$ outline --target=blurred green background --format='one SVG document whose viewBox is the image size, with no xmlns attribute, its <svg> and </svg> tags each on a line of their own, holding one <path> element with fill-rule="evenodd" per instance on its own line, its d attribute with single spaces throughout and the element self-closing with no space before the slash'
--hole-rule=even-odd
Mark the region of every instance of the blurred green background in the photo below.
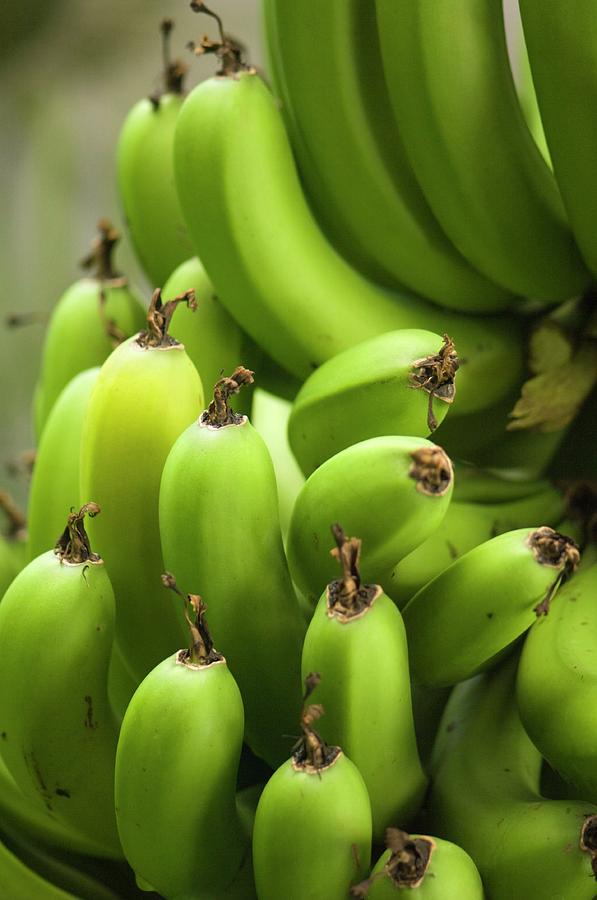
<svg viewBox="0 0 597 900">
<path fill-rule="evenodd" d="M 192 65 L 187 82 L 188 88 L 215 72 L 214 58 L 196 59 L 184 45 L 206 33 L 216 37 L 215 22 L 206 16 L 192 13 L 186 0 L 4 0 L 0 4 L 0 200 L 0 375 L 2 387 L 0 423 L 0 486 L 9 489 L 23 505 L 27 491 L 27 477 L 13 472 L 11 463 L 33 444 L 31 400 L 39 366 L 44 328 L 43 320 L 18 329 L 5 327 L 7 314 L 35 312 L 47 315 L 64 290 L 82 274 L 77 264 L 85 256 L 99 218 L 106 215 L 121 229 L 123 225 L 115 185 L 115 148 L 120 128 L 128 111 L 137 100 L 153 92 L 160 85 L 161 55 L 159 24 L 164 17 L 173 18 L 172 52 Z M 248 46 L 248 60 L 259 66 L 262 58 L 258 0 L 213 0 L 209 5 L 223 18 L 225 29 Z M 136 263 L 125 235 L 116 256 L 116 263 L 149 300 L 150 288 Z"/>
</svg>

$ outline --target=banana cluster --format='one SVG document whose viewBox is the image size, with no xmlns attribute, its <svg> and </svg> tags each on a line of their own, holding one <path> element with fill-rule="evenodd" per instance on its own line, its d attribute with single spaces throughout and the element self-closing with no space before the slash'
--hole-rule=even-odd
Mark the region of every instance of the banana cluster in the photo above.
<svg viewBox="0 0 597 900">
<path fill-rule="evenodd" d="M 168 900 L 384 900 L 408 889 L 423 900 L 594 900 L 597 889 L 597 612 L 597 491 L 577 478 L 595 476 L 593 437 L 576 415 L 597 381 L 595 216 L 597 21 L 591 0 L 567 4 L 519 0 L 531 72 L 516 94 L 500 4 L 492 0 L 302 0 L 261 0 L 270 84 L 202 1 L 192 0 L 218 31 L 191 48 L 217 61 L 218 72 L 186 93 L 187 64 L 170 59 L 171 20 L 162 22 L 163 88 L 132 107 L 115 150 L 118 188 L 130 239 L 153 290 L 147 309 L 112 260 L 119 233 L 104 219 L 83 266 L 93 270 L 63 293 L 48 324 L 32 410 L 37 446 L 26 518 L 3 491 L 0 506 L 8 524 L 0 550 L 0 898 L 117 900 L 152 893 Z"/>
</svg>

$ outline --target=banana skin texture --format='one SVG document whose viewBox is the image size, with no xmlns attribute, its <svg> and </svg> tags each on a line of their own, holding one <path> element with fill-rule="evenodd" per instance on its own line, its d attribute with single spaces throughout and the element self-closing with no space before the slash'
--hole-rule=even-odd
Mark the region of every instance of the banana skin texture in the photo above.
<svg viewBox="0 0 597 900">
<path fill-rule="evenodd" d="M 388 842 L 393 849 L 388 848 L 380 857 L 372 870 L 370 878 L 352 889 L 351 896 L 365 897 L 369 900 L 396 900 L 399 889 L 415 889 L 417 900 L 484 900 L 483 885 L 478 871 L 471 857 L 460 846 L 441 838 L 415 834 L 411 835 L 393 828 L 388 830 Z"/>
<path fill-rule="evenodd" d="M 518 900 L 525 897 L 543 900 L 593 900 L 596 890 L 595 884 L 597 839 L 595 833 L 597 807 L 583 801 L 547 800 L 538 792 L 542 759 L 522 727 L 515 704 L 514 693 L 517 658 L 507 659 L 495 672 L 484 674 L 457 686 L 453 692 L 445 712 L 435 749 L 432 771 L 432 788 L 429 800 L 429 829 L 456 842 L 472 856 L 479 870 L 488 900 Z"/>
<path fill-rule="evenodd" d="M 440 334 L 449 332 L 470 369 L 471 382 L 475 371 L 500 371 L 480 401 L 489 405 L 515 385 L 521 371 L 521 327 L 513 319 L 476 319 L 430 306 L 418 298 L 392 294 L 364 279 L 335 252 L 316 224 L 306 202 L 278 106 L 260 76 L 249 70 L 205 80 L 188 95 L 178 118 L 175 139 L 175 171 L 180 200 L 194 245 L 221 299 L 242 328 L 282 366 L 303 380 L 320 364 L 342 350 L 384 332 L 404 328 L 424 328 Z M 460 409 L 466 411 L 465 397 L 461 398 Z M 471 402 L 480 403 L 478 393 Z"/>
<path fill-rule="evenodd" d="M 413 170 L 441 226 L 466 258 L 495 282 L 521 296 L 551 302 L 568 299 L 588 286 L 590 279 L 570 231 L 555 180 L 526 126 L 516 93 L 507 52 L 502 5 L 491 0 L 463 0 L 456 6 L 449 0 L 376 0 L 382 56 L 394 112 Z"/>
<path fill-rule="evenodd" d="M 138 683 L 154 666 L 179 646 L 185 635 L 181 611 L 165 601 L 159 578 L 163 570 L 158 523 L 158 497 L 161 474 L 168 453 L 178 436 L 193 420 L 203 405 L 203 392 L 199 377 L 182 344 L 166 342 L 163 346 L 141 346 L 134 337 L 116 349 L 103 366 L 91 398 L 83 430 L 81 462 L 81 492 L 83 496 L 94 496 L 104 512 L 91 523 L 90 532 L 94 544 L 101 548 L 109 570 L 116 598 L 116 641 L 124 662 Z"/>
<path fill-rule="evenodd" d="M 82 834 L 98 855 L 120 858 L 122 854 L 117 835 L 113 796 L 114 762 L 118 730 L 108 702 L 106 683 L 114 631 L 114 594 L 103 562 L 97 555 L 82 553 L 80 563 L 50 551 L 34 559 L 15 579 L 0 605 L 0 683 L 11 686 L 0 695 L 0 751 L 13 778 L 26 797 L 51 814 L 59 823 Z M 79 514 L 71 514 L 69 522 Z"/>
<path fill-rule="evenodd" d="M 287 754 L 287 736 L 295 732 L 300 705 L 300 653 L 305 628 L 284 555 L 278 517 L 277 489 L 272 462 L 263 440 L 245 417 L 232 413 L 225 398 L 220 425 L 212 406 L 180 436 L 166 460 L 161 483 L 159 511 L 164 561 L 169 571 L 175 572 L 180 583 L 199 588 L 208 600 L 210 625 L 242 693 L 245 708 L 246 740 L 253 752 L 275 767 Z M 216 396 L 224 397 L 229 389 L 234 392 L 242 378 L 250 379 L 251 373 L 241 368 L 216 386 Z"/>
<path fill-rule="evenodd" d="M 595 637 L 597 633 L 597 619 L 595 613 L 595 601 L 597 589 L 597 565 L 594 561 L 585 568 L 583 564 L 574 578 L 561 589 L 557 603 L 551 614 L 535 623 L 526 638 L 517 675 L 516 692 L 521 720 L 531 740 L 556 771 L 569 785 L 572 794 L 597 804 L 597 744 L 594 722 L 595 700 L 597 696 L 597 669 L 595 661 Z"/>
<path fill-rule="evenodd" d="M 594 162 L 597 152 L 597 130 L 592 112 L 597 96 L 597 23 L 592 0 L 577 0 L 573 3 L 542 3 L 535 0 L 521 0 L 520 9 L 532 73 L 542 120 L 549 146 L 555 174 L 578 245 L 593 274 L 597 274 L 597 247 L 594 224 L 597 213 L 597 181 Z"/>
<path fill-rule="evenodd" d="M 28 506 L 28 549 L 29 559 L 33 559 L 53 547 L 63 528 L 65 511 L 81 505 L 79 487 L 79 463 L 81 451 L 81 437 L 84 421 L 92 390 L 98 377 L 101 368 L 95 367 L 77 374 L 62 391 L 52 408 L 39 444 L 32 476 Z"/>
<path fill-rule="evenodd" d="M 521 528 L 497 536 L 470 550 L 418 591 L 403 610 L 409 650 L 411 677 L 422 684 L 439 687 L 457 683 L 492 665 L 496 658 L 530 627 L 539 615 L 547 615 L 555 593 L 563 579 L 570 575 L 578 563 L 580 553 L 573 541 L 544 525 L 537 529 Z"/>
<path fill-rule="evenodd" d="M 306 380 L 294 401 L 288 425 L 288 435 L 292 450 L 306 476 L 310 475 L 320 464 L 348 446 L 373 437 L 391 434 L 427 437 L 444 418 L 454 398 L 458 362 L 453 343 L 425 330 L 406 329 L 384 334 L 344 351 L 323 364 Z"/>
<path fill-rule="evenodd" d="M 392 114 L 380 57 L 374 4 L 355 0 L 329 0 L 323 5 L 316 0 L 289 5 L 282 0 L 266 0 L 264 13 L 272 39 L 268 50 L 274 61 L 275 78 L 301 174 L 310 201 L 327 234 L 346 257 L 373 280 L 399 289 L 402 285 L 445 306 L 467 312 L 487 312 L 507 308 L 513 297 L 474 270 L 459 254 L 439 226 L 424 197 L 411 168 Z"/>
<path fill-rule="evenodd" d="M 405 628 L 399 611 L 379 586 L 362 584 L 358 575 L 359 540 L 341 539 L 338 545 L 344 571 L 342 578 L 330 584 L 320 599 L 306 633 L 302 656 L 303 680 L 311 672 L 318 672 L 322 679 L 312 693 L 312 701 L 321 703 L 327 711 L 318 728 L 326 743 L 342 746 L 363 777 L 371 800 L 374 840 L 382 840 L 386 827 L 397 821 L 404 823 L 410 821 L 421 805 L 427 782 L 418 755 L 413 721 Z"/>
<path fill-rule="evenodd" d="M 243 736 L 243 706 L 239 689 L 223 658 L 211 663 L 198 664 L 189 659 L 187 651 L 179 651 L 158 665 L 142 682 L 128 706 L 122 725 L 116 760 L 115 797 L 119 833 L 126 856 L 142 885 L 158 892 L 169 900 L 196 900 L 211 891 L 217 896 L 226 896 L 225 889 L 238 870 L 248 849 L 249 838 L 242 826 L 235 804 L 235 783 Z"/>
<path fill-rule="evenodd" d="M 453 483 L 451 462 L 440 448 L 423 438 L 404 436 L 384 436 L 363 441 L 338 453 L 320 466 L 307 480 L 297 498 L 290 525 L 287 546 L 288 560 L 292 576 L 299 589 L 314 606 L 322 591 L 337 575 L 337 567 L 329 552 L 330 526 L 338 521 L 348 534 L 358 534 L 363 544 L 362 578 L 364 582 L 376 584 L 400 560 L 426 539 L 440 524 L 449 506 Z"/>
</svg>

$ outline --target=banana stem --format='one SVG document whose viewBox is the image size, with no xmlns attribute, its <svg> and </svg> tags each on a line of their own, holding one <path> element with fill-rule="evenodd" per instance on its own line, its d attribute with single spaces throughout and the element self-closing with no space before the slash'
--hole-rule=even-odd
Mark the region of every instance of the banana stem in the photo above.
<svg viewBox="0 0 597 900">
<path fill-rule="evenodd" d="M 81 267 L 87 270 L 93 270 L 93 277 L 100 281 L 107 281 L 116 282 L 120 285 L 126 285 L 126 279 L 115 270 L 113 263 L 113 254 L 116 244 L 120 241 L 121 235 L 111 224 L 107 219 L 103 218 L 99 220 L 97 227 L 100 234 L 92 241 L 90 253 L 80 262 Z"/>
<path fill-rule="evenodd" d="M 189 47 L 197 55 L 213 54 L 220 60 L 221 66 L 215 75 L 222 76 L 233 76 L 242 71 L 250 69 L 242 59 L 243 51 L 242 45 L 224 33 L 222 21 L 220 17 L 206 6 L 201 0 L 191 0 L 190 7 L 195 12 L 206 14 L 216 20 L 219 32 L 219 41 L 213 41 L 205 35 L 201 38 L 199 44 L 189 43 Z"/>
<path fill-rule="evenodd" d="M 362 585 L 359 568 L 359 564 L 362 541 L 355 537 L 347 538 L 341 526 L 337 523 L 330 527 L 337 546 L 330 551 L 331 555 L 339 562 L 342 568 L 342 578 L 331 583 L 327 588 L 327 599 L 328 615 L 333 616 L 343 621 L 362 615 L 372 604 L 379 591 L 376 585 Z"/>
<path fill-rule="evenodd" d="M 160 23 L 160 30 L 162 41 L 163 77 L 165 92 L 180 95 L 184 94 L 184 80 L 189 68 L 180 60 L 172 61 L 171 56 L 170 36 L 174 27 L 174 23 L 172 19 L 166 18 Z M 159 105 L 159 95 L 155 99 Z M 153 103 L 155 98 L 151 98 Z"/>
<path fill-rule="evenodd" d="M 230 376 L 219 379 L 214 386 L 214 395 L 206 411 L 202 413 L 200 420 L 201 425 L 217 428 L 233 424 L 242 424 L 246 418 L 242 415 L 236 414 L 229 405 L 229 398 L 233 395 L 238 394 L 241 388 L 254 382 L 254 372 L 239 365 Z"/>
<path fill-rule="evenodd" d="M 180 344 L 168 332 L 171 320 L 176 308 L 179 303 L 185 303 L 190 310 L 195 311 L 197 307 L 194 289 L 189 290 L 165 303 L 161 302 L 161 288 L 156 288 L 152 296 L 147 316 L 147 329 L 136 338 L 138 345 L 144 348 L 165 349 Z"/>
<path fill-rule="evenodd" d="M 413 364 L 413 371 L 410 376 L 411 386 L 417 389 L 421 389 L 429 394 L 427 424 L 430 432 L 434 431 L 438 424 L 433 411 L 433 402 L 434 396 L 450 405 L 453 401 L 455 396 L 455 376 L 460 364 L 456 352 L 454 343 L 448 335 L 443 334 L 443 344 L 438 353 L 416 360 Z"/>
<path fill-rule="evenodd" d="M 91 501 L 82 506 L 78 512 L 71 512 L 68 517 L 66 526 L 64 531 L 56 543 L 54 550 L 55 555 L 59 558 L 60 562 L 75 565 L 87 562 L 101 562 L 100 556 L 91 550 L 89 538 L 85 530 L 84 519 L 86 514 L 93 517 L 101 512 L 99 505 Z"/>
<path fill-rule="evenodd" d="M 184 607 L 184 613 L 191 637 L 191 646 L 187 649 L 179 652 L 179 661 L 183 663 L 189 663 L 196 666 L 206 666 L 223 660 L 223 656 L 215 650 L 205 617 L 207 606 L 199 595 L 188 594 L 185 596 L 180 590 L 173 575 L 167 572 L 162 574 L 162 581 L 163 585 L 174 592 L 185 600 Z M 193 611 L 193 616 L 189 616 L 189 606 Z"/>
<path fill-rule="evenodd" d="M 300 723 L 302 734 L 292 749 L 292 766 L 299 771 L 304 771 L 310 774 L 317 774 L 332 764 L 338 757 L 340 753 L 340 747 L 330 747 L 313 728 L 313 722 L 324 716 L 324 707 L 320 704 L 305 705 L 307 700 L 322 678 L 318 673 L 309 673 L 305 680 L 306 689 L 303 699 L 304 703 Z"/>
</svg>

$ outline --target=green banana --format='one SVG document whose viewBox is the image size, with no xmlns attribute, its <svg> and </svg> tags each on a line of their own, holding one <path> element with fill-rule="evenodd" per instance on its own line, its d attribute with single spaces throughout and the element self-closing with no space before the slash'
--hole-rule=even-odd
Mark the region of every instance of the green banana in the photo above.
<svg viewBox="0 0 597 900">
<path fill-rule="evenodd" d="M 6 900 L 53 900 L 76 900 L 75 896 L 53 885 L 26 865 L 8 848 L 0 834 L 0 896 Z"/>
<path fill-rule="evenodd" d="M 179 61 L 171 61 L 169 51 L 169 39 L 173 26 L 172 20 L 164 20 L 160 26 L 163 43 L 164 64 L 162 89 L 137 103 L 127 115 L 118 139 L 116 163 L 119 194 L 130 235 L 138 258 L 152 286 L 162 286 L 178 266 L 192 255 L 193 251 L 179 203 L 174 180 L 173 147 L 176 120 L 184 99 L 184 83 L 187 67 Z M 183 291 L 194 285 L 183 285 Z"/>
<path fill-rule="evenodd" d="M 597 130 L 591 113 L 597 97 L 597 25 L 593 0 L 577 0 L 573 3 L 542 3 L 535 0 L 520 0 L 520 10 L 538 104 L 550 151 L 556 177 L 577 242 L 589 267 L 597 275 L 597 246 L 594 233 L 594 223 L 597 212 L 597 182 L 594 163 L 597 152 Z"/>
<path fill-rule="evenodd" d="M 335 564 L 328 551 L 329 529 L 334 522 L 341 522 L 346 531 L 361 536 L 365 550 L 362 578 L 368 583 L 378 583 L 396 563 L 426 539 L 440 524 L 449 506 L 453 482 L 451 462 L 442 449 L 423 438 L 400 436 L 383 436 L 369 439 L 347 448 L 326 461 L 308 479 L 297 497 L 292 516 L 287 543 L 288 560 L 292 576 L 299 589 L 312 604 L 316 603 L 323 589 L 335 577 Z"/>
<path fill-rule="evenodd" d="M 386 834 L 387 849 L 376 863 L 369 878 L 352 888 L 351 895 L 372 900 L 391 900 L 396 897 L 397 889 L 405 888 L 416 889 L 419 900 L 484 900 L 483 886 L 479 873 L 471 857 L 459 846 L 449 841 L 426 835 L 410 835 L 396 828 L 388 828 Z"/>
<path fill-rule="evenodd" d="M 305 627 L 286 564 L 279 525 L 276 483 L 272 463 L 264 442 L 245 416 L 239 416 L 230 409 L 229 398 L 252 380 L 252 372 L 239 366 L 229 378 L 223 378 L 216 384 L 213 401 L 197 422 L 189 427 L 175 443 L 165 463 L 160 490 L 159 512 L 163 554 L 166 566 L 187 583 L 200 585 L 210 602 L 210 622 L 242 693 L 245 710 L 245 739 L 253 752 L 275 767 L 285 755 L 286 735 L 291 734 L 300 708 L 300 655 Z"/>
<path fill-rule="evenodd" d="M 518 672 L 516 691 L 521 720 L 530 738 L 557 773 L 570 784 L 575 794 L 597 804 L 596 746 L 593 707 L 597 693 L 597 669 L 595 663 L 595 598 L 597 587 L 597 565 L 595 561 L 585 569 L 584 564 L 573 580 L 562 589 L 556 608 L 551 615 L 533 625 L 525 641 Z"/>
<path fill-rule="evenodd" d="M 538 105 L 537 97 L 535 88 L 518 5 L 512 8 L 512 18 L 510 25 L 516 39 L 516 61 L 517 65 L 514 69 L 516 88 L 521 107 L 530 132 L 548 166 L 553 170 L 553 165 Z"/>
<path fill-rule="evenodd" d="M 514 656 L 495 672 L 480 676 L 456 687 L 446 708 L 435 750 L 429 806 L 431 830 L 456 842 L 470 854 L 478 867 L 487 896 L 499 900 L 531 898 L 538 900 L 594 900 L 597 868 L 597 807 L 583 801 L 547 800 L 539 792 L 541 758 L 521 725 L 513 698 L 516 661 Z"/>
<path fill-rule="evenodd" d="M 35 396 L 35 432 L 39 440 L 49 414 L 59 394 L 75 375 L 84 370 L 103 363 L 117 343 L 143 327 L 143 307 L 138 297 L 129 289 L 127 280 L 115 272 L 111 258 L 113 250 L 120 237 L 107 221 L 101 220 L 98 225 L 100 235 L 94 242 L 91 253 L 83 263 L 86 268 L 96 267 L 96 274 L 92 277 L 84 277 L 73 284 L 62 296 L 53 311 L 45 336 L 40 374 Z"/>
<path fill-rule="evenodd" d="M 94 542 L 102 548 L 116 595 L 116 639 L 122 659 L 137 683 L 179 643 L 184 632 L 181 612 L 164 603 L 158 580 L 162 569 L 158 519 L 158 495 L 161 472 L 171 446 L 203 406 L 203 393 L 200 379 L 183 346 L 168 334 L 170 319 L 178 302 L 193 303 L 192 291 L 163 305 L 158 289 L 152 298 L 145 332 L 119 346 L 102 367 L 89 406 L 84 425 L 81 446 L 81 495 L 95 497 L 104 510 L 104 521 L 94 521 L 91 533 Z"/>
<path fill-rule="evenodd" d="M 222 897 L 240 868 L 248 849 L 249 838 L 238 814 L 235 799 L 235 785 L 243 733 L 243 705 L 241 694 L 223 656 L 215 650 L 204 617 L 206 606 L 198 595 L 188 595 L 185 608 L 192 647 L 178 651 L 155 667 L 140 684 L 125 713 L 118 744 L 115 774 L 115 798 L 119 832 L 126 857 L 135 872 L 140 886 L 147 890 L 154 890 L 170 900 L 197 900 L 211 891 Z M 172 576 L 164 575 L 164 584 L 178 590 Z"/>
<path fill-rule="evenodd" d="M 317 671 L 322 679 L 311 695 L 328 710 L 320 729 L 324 741 L 342 746 L 363 777 L 371 803 L 374 840 L 381 840 L 388 825 L 394 821 L 409 822 L 421 805 L 427 782 L 418 755 L 413 722 L 405 628 L 399 611 L 378 585 L 362 584 L 359 571 L 361 540 L 346 537 L 339 525 L 332 528 L 337 547 L 333 552 L 342 567 L 342 576 L 327 586 L 315 610 L 306 634 L 302 654 L 302 675 L 305 680 L 309 673 Z"/>
<path fill-rule="evenodd" d="M 32 476 L 28 507 L 28 545 L 29 559 L 33 559 L 53 546 L 63 526 L 64 510 L 80 507 L 79 476 L 79 462 L 81 451 L 81 434 L 92 390 L 98 377 L 101 368 L 96 367 L 84 371 L 75 376 L 62 391 L 55 402 L 49 415 L 39 444 Z"/>
<path fill-rule="evenodd" d="M 7 766 L 24 795 L 49 811 L 57 821 L 80 833 L 94 846 L 96 855 L 116 857 L 122 856 L 117 834 L 113 795 L 113 772 L 118 730 L 107 700 L 106 682 L 114 630 L 114 596 L 102 559 L 91 551 L 83 522 L 86 513 L 94 517 L 99 511 L 97 504 L 89 503 L 71 515 L 55 549 L 36 558 L 16 577 L 0 605 L 0 636 L 3 648 L 0 658 L 0 735 L 0 750 Z"/>
<path fill-rule="evenodd" d="M 502 4 L 491 0 L 461 0 L 457 9 L 451 0 L 376 0 L 382 56 L 395 117 L 413 170 L 438 221 L 458 249 L 481 272 L 514 293 L 548 302 L 566 299 L 588 287 L 590 279 L 572 237 L 552 172 L 544 161 L 524 121 L 513 82 L 506 45 Z"/>
<path fill-rule="evenodd" d="M 340 353 L 320 366 L 304 383 L 294 402 L 288 425 L 288 435 L 292 450 L 304 473 L 308 476 L 323 462 L 346 447 L 369 438 L 392 434 L 403 434 L 425 437 L 442 421 L 455 397 L 455 378 L 459 364 L 454 345 L 446 334 L 443 340 L 433 333 L 414 329 L 406 329 L 381 335 Z"/>
<path fill-rule="evenodd" d="M 531 626 L 536 617 L 547 614 L 552 600 L 561 583 L 569 577 L 578 564 L 580 555 L 575 542 L 546 526 L 534 529 L 520 528 L 497 536 L 468 551 L 419 590 L 403 609 L 409 650 L 411 677 L 422 684 L 438 686 L 455 684 L 492 665 L 497 657 Z"/>
<path fill-rule="evenodd" d="M 507 478 L 504 474 L 486 470 L 461 460 L 454 459 L 453 463 L 455 475 L 455 482 L 453 496 L 453 502 L 488 504 L 507 503 L 513 501 L 530 498 L 532 495 L 542 493 L 550 488 L 550 483 L 546 478 L 526 479 Z"/>
<path fill-rule="evenodd" d="M 0 490 L 0 512 L 6 516 L 8 526 L 5 532 L 0 532 L 0 600 L 10 584 L 24 565 L 26 561 L 27 524 L 25 518 L 10 495 L 6 491 Z"/>
<path fill-rule="evenodd" d="M 499 503 L 484 504 L 452 500 L 444 519 L 430 537 L 399 562 L 381 583 L 401 609 L 420 589 L 470 550 L 500 534 L 527 526 L 539 521 L 553 527 L 557 526 L 564 514 L 565 502 L 561 493 L 546 484 L 545 490 L 525 498 Z M 454 483 L 458 484 L 457 474 Z"/>
<path fill-rule="evenodd" d="M 253 863 L 258 900 L 304 900 L 345 900 L 351 883 L 362 877 L 369 867 L 371 839 L 371 812 L 367 789 L 357 768 L 339 747 L 327 745 L 312 727 L 325 711 L 319 704 L 305 707 L 301 717 L 302 735 L 296 743 L 291 757 L 276 770 L 264 788 L 257 807 L 253 836 Z M 307 694 L 319 677 L 313 673 L 308 680 Z"/>
<path fill-rule="evenodd" d="M 375 281 L 397 287 L 405 285 L 419 294 L 448 307 L 468 312 L 489 312 L 511 305 L 513 297 L 474 270 L 452 245 L 434 218 L 409 165 L 399 131 L 393 120 L 379 52 L 374 4 L 355 0 L 329 0 L 323 5 L 316 0 L 289 5 L 282 0 L 266 0 L 267 32 L 273 36 L 269 52 L 280 79 L 277 83 L 283 102 L 283 111 L 292 110 L 287 118 L 291 139 L 307 194 L 322 225 L 343 254 Z"/>
<path fill-rule="evenodd" d="M 370 337 L 401 328 L 424 328 L 440 334 L 448 332 L 455 342 L 474 382 L 475 372 L 500 372 L 488 385 L 482 401 L 475 395 L 475 407 L 492 403 L 518 383 L 521 371 L 521 325 L 510 318 L 476 319 L 434 307 L 417 298 L 390 293 L 366 280 L 338 255 L 323 236 L 306 203 L 278 106 L 261 78 L 252 70 L 237 71 L 229 62 L 234 54 L 227 43 L 221 44 L 225 73 L 198 84 L 185 101 L 177 122 L 175 138 L 175 171 L 181 205 L 196 249 L 222 301 L 236 320 L 281 366 L 302 379 L 333 355 Z M 466 412 L 466 404 L 460 403 L 461 412 Z"/>
</svg>

